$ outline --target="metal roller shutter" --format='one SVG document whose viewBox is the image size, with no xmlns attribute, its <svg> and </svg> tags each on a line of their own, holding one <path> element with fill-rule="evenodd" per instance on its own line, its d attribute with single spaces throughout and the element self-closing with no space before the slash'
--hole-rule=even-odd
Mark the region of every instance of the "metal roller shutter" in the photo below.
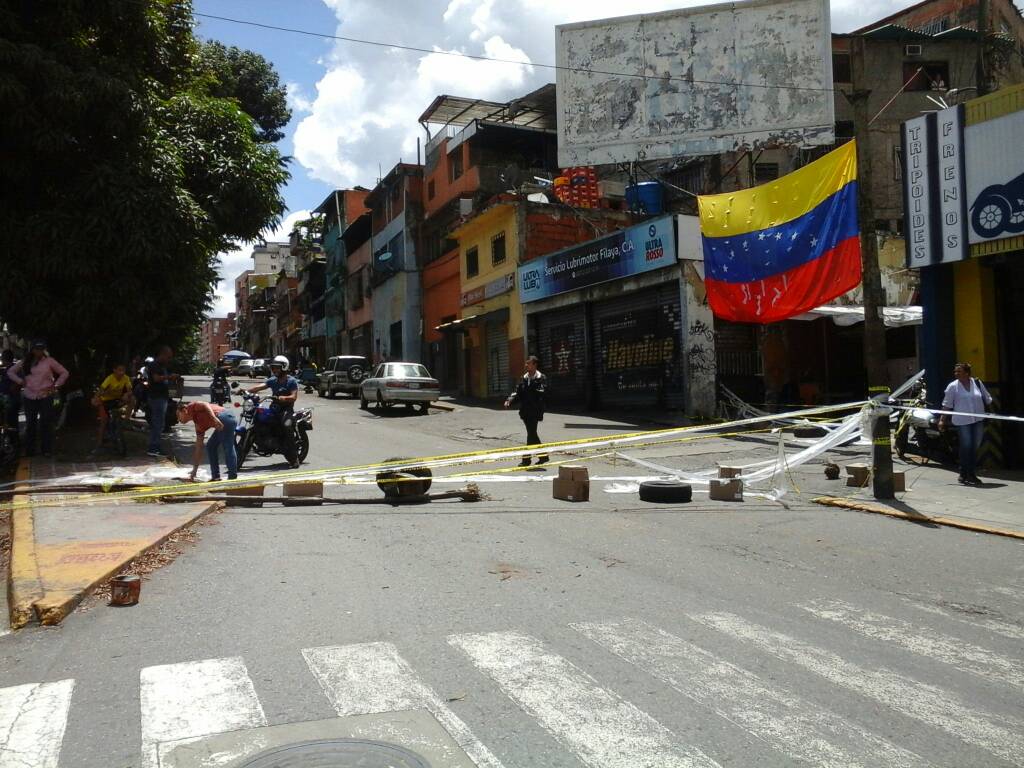
<svg viewBox="0 0 1024 768">
<path fill-rule="evenodd" d="M 494 396 L 502 395 L 507 396 L 510 392 L 509 361 L 508 324 L 504 323 L 489 323 L 486 328 L 488 396 Z"/>
<path fill-rule="evenodd" d="M 678 282 L 673 281 L 664 285 L 597 303 L 593 307 L 592 351 L 594 356 L 595 384 L 602 407 L 652 407 L 685 408 L 682 320 Z"/>
<path fill-rule="evenodd" d="M 547 375 L 549 382 L 548 402 L 562 404 L 570 404 L 580 409 L 586 401 L 585 322 L 584 305 L 581 304 L 533 316 L 529 322 L 536 324 L 537 353 L 540 359 L 540 369 Z"/>
</svg>

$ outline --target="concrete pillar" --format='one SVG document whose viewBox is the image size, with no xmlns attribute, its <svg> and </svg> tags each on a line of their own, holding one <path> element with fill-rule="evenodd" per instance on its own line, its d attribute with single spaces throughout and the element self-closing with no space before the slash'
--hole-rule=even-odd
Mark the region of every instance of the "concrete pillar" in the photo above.
<svg viewBox="0 0 1024 768">
<path fill-rule="evenodd" d="M 716 358 L 714 331 L 714 318 L 707 301 L 704 280 L 704 262 L 684 260 L 680 262 L 681 274 L 681 299 L 683 326 L 682 339 L 686 378 L 685 405 L 686 415 L 693 418 L 714 418 L 717 409 Z"/>
<path fill-rule="evenodd" d="M 920 269 L 920 294 L 923 311 L 923 321 L 920 338 L 920 361 L 926 372 L 925 378 L 929 404 L 935 407 L 940 405 L 945 386 L 952 378 L 952 367 L 956 357 L 956 338 L 954 320 L 953 266 L 949 264 L 937 264 Z"/>
</svg>

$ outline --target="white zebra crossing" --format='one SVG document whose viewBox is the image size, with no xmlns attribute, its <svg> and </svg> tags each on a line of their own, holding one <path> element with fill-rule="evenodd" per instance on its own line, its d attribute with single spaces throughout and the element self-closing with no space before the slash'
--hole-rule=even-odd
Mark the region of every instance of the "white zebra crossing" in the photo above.
<svg viewBox="0 0 1024 768">
<path fill-rule="evenodd" d="M 682 639 L 642 621 L 628 620 L 623 622 L 571 624 L 573 628 L 611 652 L 670 685 L 677 691 L 762 739 L 781 752 L 814 765 L 906 768 L 931 765 L 919 756 L 875 736 L 835 714 L 808 702 Z"/>
<path fill-rule="evenodd" d="M 968 616 L 931 604 L 908 598 L 909 603 L 922 611 L 960 622 L 968 623 L 999 635 L 1018 640 L 1024 640 L 1024 626 L 996 619 L 980 614 L 972 614 Z"/>
<path fill-rule="evenodd" d="M 68 679 L 51 683 L 27 684 L 0 689 L 0 768 L 57 768 L 75 682 Z"/>
<path fill-rule="evenodd" d="M 599 686 L 594 679 L 565 659 L 549 651 L 536 639 L 519 633 L 455 634 L 448 641 L 464 651 L 475 665 L 493 679 L 504 692 L 589 765 L 601 768 L 635 768 L 639 766 L 657 766 L 661 768 L 708 768 L 719 765 L 696 747 L 683 744 L 674 734 L 651 717 L 617 695 Z"/>
<path fill-rule="evenodd" d="M 799 606 L 804 610 L 818 617 L 839 623 L 865 636 L 883 641 L 952 665 L 1001 684 L 1010 684 L 1024 689 L 1024 673 L 1019 662 L 1001 656 L 984 648 L 935 631 L 916 627 L 905 620 L 868 611 L 838 600 L 821 600 Z"/>
<path fill-rule="evenodd" d="M 929 762 L 900 743 L 893 728 L 885 739 L 860 722 L 852 722 L 730 661 L 712 645 L 702 647 L 639 619 L 575 623 L 568 626 L 596 643 L 580 663 L 585 667 L 607 663 L 607 650 L 679 693 L 679 704 L 701 707 L 689 720 L 724 720 L 751 735 L 763 753 L 758 762 L 786 759 L 792 764 L 882 768 L 924 768 Z M 497 685 L 485 685 L 476 706 L 500 712 L 509 698 L 582 764 L 602 768 L 715 768 L 718 755 L 702 730 L 676 733 L 531 635 L 513 631 L 452 635 L 446 640 Z M 685 618 L 748 645 L 757 652 L 826 678 L 838 695 L 864 697 L 959 741 L 980 758 L 963 764 L 982 765 L 996 759 L 1024 767 L 1024 720 L 1015 713 L 1000 714 L 967 703 L 960 695 L 886 668 L 856 665 L 838 653 L 724 612 L 689 615 Z M 157 768 L 174 748 L 218 733 L 254 729 L 246 744 L 247 754 L 264 744 L 260 729 L 269 724 L 243 658 L 229 657 L 142 668 L 139 674 L 142 768 Z M 308 648 L 301 652 L 312 675 L 299 674 L 309 687 L 315 679 L 339 717 L 425 708 L 431 713 L 479 768 L 502 768 L 501 760 L 418 674 L 390 642 Z M 70 768 L 78 753 L 62 745 L 77 683 L 69 680 L 0 688 L 0 768 Z M 941 673 L 950 662 L 1005 684 L 1006 659 L 993 652 L 837 601 L 819 601 L 801 606 L 815 614 L 925 655 Z M 93 754 L 102 741 L 88 745 Z"/>
<path fill-rule="evenodd" d="M 243 660 L 239 656 L 148 667 L 140 671 L 140 695 L 143 768 L 158 768 L 162 751 L 209 735 L 267 725 L 266 718 Z"/>
<path fill-rule="evenodd" d="M 712 613 L 689 617 L 711 628 L 751 644 L 785 661 L 804 668 L 825 678 L 837 685 L 879 702 L 904 715 L 946 732 L 962 740 L 1018 765 L 1024 765 L 1024 723 L 989 712 L 983 712 L 973 708 L 952 692 L 922 683 L 886 668 L 867 669 L 848 661 L 838 654 L 803 642 L 792 636 L 766 628 L 729 613 Z"/>
<path fill-rule="evenodd" d="M 482 768 L 502 768 L 502 764 L 472 733 L 466 724 L 447 707 L 439 695 L 421 681 L 391 643 L 379 642 L 363 644 L 304 649 L 302 653 L 311 671 L 339 716 L 380 713 L 413 709 L 427 709 L 441 724 L 476 764 Z"/>
</svg>

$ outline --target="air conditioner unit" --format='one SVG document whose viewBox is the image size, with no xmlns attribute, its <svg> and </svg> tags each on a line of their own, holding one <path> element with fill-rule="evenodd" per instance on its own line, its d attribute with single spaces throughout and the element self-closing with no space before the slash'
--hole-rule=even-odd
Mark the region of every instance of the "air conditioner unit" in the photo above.
<svg viewBox="0 0 1024 768">
<path fill-rule="evenodd" d="M 469 216 L 473 211 L 473 198 L 459 198 L 459 212 L 460 216 Z"/>
<path fill-rule="evenodd" d="M 917 57 L 923 55 L 923 49 L 921 44 L 907 44 L 905 47 L 905 56 L 910 57 Z"/>
</svg>

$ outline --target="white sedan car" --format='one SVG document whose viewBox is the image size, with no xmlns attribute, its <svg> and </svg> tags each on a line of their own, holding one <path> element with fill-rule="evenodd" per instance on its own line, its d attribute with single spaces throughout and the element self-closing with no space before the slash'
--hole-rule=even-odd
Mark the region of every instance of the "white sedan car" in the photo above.
<svg viewBox="0 0 1024 768">
<path fill-rule="evenodd" d="M 370 401 L 374 401 L 379 408 L 386 409 L 397 403 L 403 403 L 411 410 L 417 403 L 422 413 L 426 413 L 431 402 L 440 399 L 439 382 L 431 376 L 426 367 L 418 363 L 398 362 L 380 363 L 371 374 L 360 383 L 360 404 L 362 409 L 368 409 Z"/>
</svg>

